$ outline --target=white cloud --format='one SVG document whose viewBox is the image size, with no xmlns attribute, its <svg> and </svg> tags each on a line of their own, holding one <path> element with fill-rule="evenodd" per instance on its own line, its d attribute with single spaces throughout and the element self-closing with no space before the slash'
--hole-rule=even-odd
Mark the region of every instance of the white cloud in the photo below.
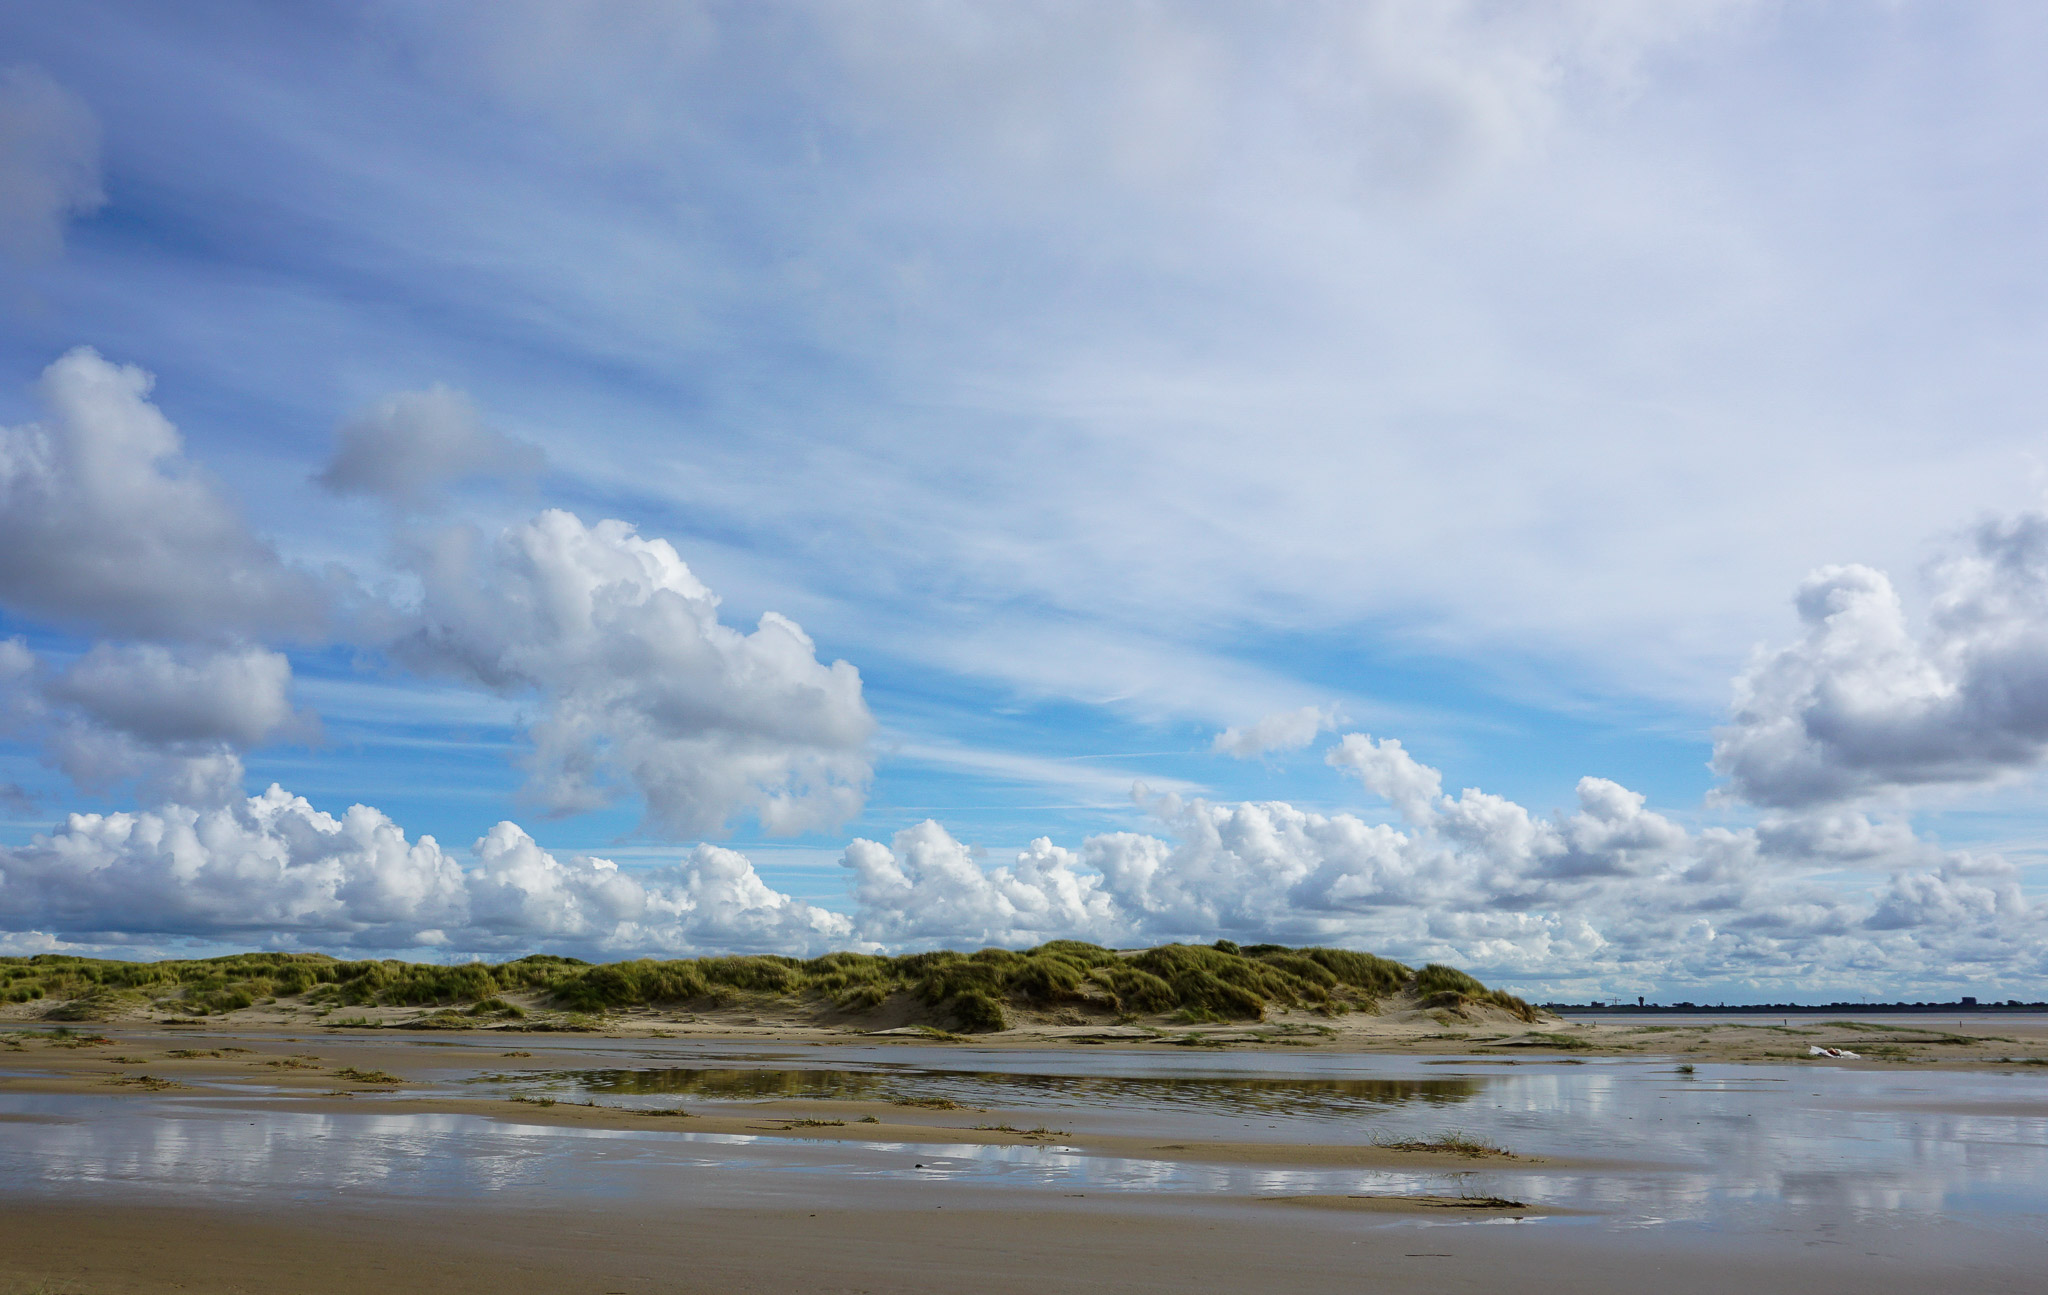
<svg viewBox="0 0 2048 1295">
<path fill-rule="evenodd" d="M 1162 832 L 1098 834 L 1071 851 L 1042 838 L 995 864 L 932 821 L 901 831 L 890 845 L 856 839 L 842 854 L 858 911 L 849 919 L 770 888 L 743 854 L 703 844 L 668 866 L 626 872 L 605 859 L 556 857 L 511 823 L 497 825 L 461 860 L 364 805 L 331 817 L 279 789 L 211 809 L 172 805 L 142 814 L 78 815 L 27 846 L 0 850 L 0 929 L 102 943 L 175 938 L 393 950 L 433 946 L 449 953 L 577 952 L 588 956 L 1028 944 L 1068 936 L 1126 945 L 1179 938 L 1339 943 L 1414 960 L 1447 960 L 1538 992 L 1614 992 L 1623 986 L 1718 986 L 1800 996 L 1951 984 L 2024 987 L 2048 969 L 2048 907 L 2027 901 L 2007 860 L 1910 842 L 1872 861 L 1869 835 L 1838 822 L 1809 839 L 1841 842 L 1870 870 L 1842 879 L 1842 856 L 1785 849 L 1798 835 L 1712 828 L 1687 833 L 1623 787 L 1591 777 L 1580 782 L 1578 809 L 1546 818 L 1475 789 L 1414 804 L 1426 817 L 1398 827 L 1271 802 L 1220 804 L 1163 795 L 1145 801 Z"/>
<path fill-rule="evenodd" d="M 466 394 L 438 384 L 426 390 L 395 393 L 341 424 L 333 457 L 315 480 L 335 493 L 373 495 L 401 507 L 418 508 L 433 502 L 447 486 L 465 479 L 523 480 L 537 476 L 546 464 L 540 448 L 485 426 L 473 401 Z"/>
<path fill-rule="evenodd" d="M 1825 567 L 1804 582 L 1795 601 L 1806 633 L 1799 642 L 1760 657 L 1738 681 L 1733 724 L 1716 734 L 1715 768 L 1729 779 L 1731 793 L 1758 805 L 1796 807 L 1840 802 L 1938 784 L 1971 785 L 2004 780 L 2037 767 L 2048 754 L 2048 517 L 2031 513 L 1980 525 L 1965 550 L 1936 565 L 1932 573 L 1933 595 L 1926 633 L 1915 637 L 1896 591 L 1884 573 L 1862 566 Z"/>
<path fill-rule="evenodd" d="M 1437 771 L 1415 763 L 1398 742 L 1351 735 L 1331 756 L 1401 808 L 1401 828 L 1272 802 L 1220 804 L 1165 795 L 1145 801 L 1164 834 L 1114 833 L 1090 837 L 1073 853 L 1038 840 L 1011 864 L 988 865 L 934 822 L 898 834 L 893 849 L 857 840 L 842 861 L 856 877 L 857 931 L 886 944 L 1024 943 L 1073 934 L 1114 944 L 1211 938 L 1335 942 L 1416 959 L 1439 958 L 1561 993 L 1602 993 L 1623 985 L 1762 987 L 1792 996 L 1987 981 L 2021 988 L 2048 966 L 2048 908 L 2025 900 L 2014 867 L 1998 856 L 1939 850 L 1898 827 L 1848 815 L 1774 820 L 1761 829 L 1689 831 L 1647 808 L 1643 796 L 1602 778 L 1581 779 L 1576 811 L 1545 818 L 1477 788 L 1446 797 Z"/>
<path fill-rule="evenodd" d="M 293 711 L 290 698 L 291 666 L 284 655 L 257 646 L 218 651 L 147 644 L 114 645 L 100 643 L 57 675 L 45 689 L 50 697 L 73 704 L 98 723 L 151 743 L 222 742 L 244 747 L 255 745 L 307 721 Z"/>
<path fill-rule="evenodd" d="M 850 938 L 847 919 L 773 892 L 735 853 L 702 845 L 670 867 L 628 874 L 602 858 L 555 858 L 513 824 L 503 822 L 475 844 L 468 866 L 428 836 L 412 842 L 387 816 L 359 804 L 336 818 L 274 787 L 262 795 L 211 809 L 172 805 L 141 813 L 71 815 L 60 828 L 21 847 L 0 849 L 0 926 L 76 939 L 178 937 L 310 947 L 403 949 L 434 945 L 450 952 L 522 953 L 542 949 L 616 956 L 743 950 L 804 951 L 846 946 Z"/>
<path fill-rule="evenodd" d="M 0 642 L 0 730 L 41 740 L 46 760 L 82 789 L 102 792 L 131 781 L 151 800 L 215 805 L 242 794 L 243 772 L 239 751 L 274 740 L 313 737 L 318 721 L 290 705 L 291 667 L 284 655 L 258 647 L 222 648 L 101 643 L 60 670 L 38 661 L 20 638 Z"/>
<path fill-rule="evenodd" d="M 886 944 L 1024 943 L 1067 935 L 1121 944 L 1211 938 L 1335 942 L 1416 959 L 1438 958 L 1562 993 L 1600 993 L 1619 985 L 1761 987 L 1802 998 L 1825 988 L 1851 994 L 1985 980 L 2021 988 L 2048 966 L 2048 910 L 2024 899 L 2014 867 L 1996 856 L 1941 851 L 1890 826 L 1841 815 L 1808 823 L 1780 819 L 1763 831 L 1711 828 L 1692 833 L 1646 807 L 1643 797 L 1605 779 L 1582 779 L 1577 811 L 1545 819 L 1479 789 L 1444 797 L 1437 772 L 1414 763 L 1397 743 L 1352 736 L 1345 765 L 1395 790 L 1406 828 L 1272 802 L 1219 804 L 1164 795 L 1146 801 L 1164 834 L 1114 833 L 1089 838 L 1073 853 L 1038 840 L 1011 864 L 988 865 L 934 822 L 898 834 L 893 849 L 858 840 L 842 860 L 856 877 L 857 931 Z M 1859 864 L 1870 869 L 1860 879 L 1812 880 Z"/>
<path fill-rule="evenodd" d="M 220 743 L 150 744 L 128 734 L 74 719 L 55 722 L 45 741 L 45 759 L 84 792 L 109 793 L 131 782 L 144 803 L 168 802 L 211 806 L 228 802 L 244 793 L 245 769 L 239 751 Z"/>
<path fill-rule="evenodd" d="M 948 742 L 884 740 L 884 755 L 897 767 L 908 764 L 1022 786 L 1030 786 L 1071 798 L 1088 807 L 1121 809 L 1128 806 L 1134 777 L 1125 771 L 1084 760 L 1060 759 Z M 1203 788 L 1189 781 L 1147 774 L 1143 780 L 1159 789 L 1197 795 Z"/>
<path fill-rule="evenodd" d="M 1037 943 L 1047 930 L 1085 939 L 1112 938 L 1122 925 L 1100 877 L 1077 870 L 1076 856 L 1042 838 L 1018 855 L 1014 866 L 984 870 L 971 851 L 932 820 L 895 834 L 893 849 L 863 838 L 852 842 L 841 861 L 852 873 L 862 936 L 880 943 L 969 947 Z"/>
<path fill-rule="evenodd" d="M 71 218 L 92 213 L 107 201 L 101 185 L 98 123 L 87 105 L 34 66 L 18 65 L 0 69 L 0 251 L 22 260 L 35 261 L 54 257 L 61 251 L 65 224 Z"/>
<path fill-rule="evenodd" d="M 859 810 L 870 771 L 867 744 L 874 730 L 855 668 L 842 660 L 825 666 L 799 625 L 775 613 L 764 614 L 750 635 L 719 623 L 718 602 L 666 541 L 641 539 L 627 523 L 608 520 L 589 527 L 569 513 L 553 509 L 487 543 L 470 530 L 452 529 L 435 536 L 415 557 L 423 591 L 415 630 L 397 650 L 417 667 L 450 673 L 511 695 L 538 694 L 545 712 L 532 726 L 527 795 L 553 813 L 572 813 L 600 807 L 636 791 L 646 806 L 645 830 L 681 837 L 716 830 L 740 814 L 752 814 L 772 834 L 836 825 Z"/>
<path fill-rule="evenodd" d="M 1298 750 L 1311 744 L 1320 733 L 1335 727 L 1334 707 L 1305 706 L 1297 709 L 1272 713 L 1245 727 L 1230 727 L 1217 734 L 1212 743 L 1212 750 L 1242 759 L 1255 758 L 1272 752 Z"/>
<path fill-rule="evenodd" d="M 154 380 L 140 368 L 111 364 L 89 347 L 79 347 L 49 365 L 37 389 L 50 414 L 42 421 L 0 430 L 0 578 L 0 603 L 24 615 L 121 633 L 215 640 L 250 635 L 318 636 L 330 621 L 330 600 L 339 590 L 283 563 L 271 545 L 253 534 L 218 491 L 184 459 L 178 431 L 147 398 Z"/>
<path fill-rule="evenodd" d="M 1573 86 L 1627 87 L 1641 60 L 1744 6 L 1741 0 L 1685 0 L 1622 6 L 1583 0 L 1502 7 L 1421 0 L 1371 0 L 1353 5 L 1272 10 L 1251 21 L 1229 10 L 1066 5 L 1051 13 L 984 4 L 849 11 L 772 4 L 735 12 L 693 3 L 632 12 L 597 3 L 506 3 L 489 17 L 424 11 L 403 18 L 439 70 L 575 132 L 606 156 L 671 152 L 706 130 L 705 87 L 747 67 L 774 81 L 780 96 L 814 107 L 833 102 L 874 144 L 1045 185 L 1097 179 L 1145 189 L 1201 176 L 1244 142 L 1230 108 L 1287 101 L 1297 130 L 1348 159 L 1364 181 L 1384 187 L 1432 187 L 1528 156 L 1555 122 L 1558 100 Z M 1298 58 L 1276 69 L 1283 50 Z"/>
<path fill-rule="evenodd" d="M 1394 806 L 1408 822 L 1426 824 L 1435 818 L 1437 801 L 1443 793 L 1439 772 L 1421 764 L 1408 754 L 1399 739 L 1389 738 L 1376 740 L 1365 734 L 1348 734 L 1326 753 L 1325 762 L 1332 767 L 1349 769 L 1373 793 Z"/>
</svg>

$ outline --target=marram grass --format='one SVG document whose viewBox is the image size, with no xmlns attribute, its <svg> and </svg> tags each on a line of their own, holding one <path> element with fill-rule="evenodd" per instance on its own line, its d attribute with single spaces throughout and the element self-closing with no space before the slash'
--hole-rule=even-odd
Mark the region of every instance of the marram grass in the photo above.
<svg viewBox="0 0 2048 1295">
<path fill-rule="evenodd" d="M 1015 1012 L 1069 1011 L 1119 1019 L 1166 1016 L 1182 1021 L 1259 1020 L 1272 1010 L 1310 1010 L 1328 1015 L 1377 1010 L 1381 999 L 1412 994 L 1426 1007 L 1491 1004 L 1533 1021 L 1530 1005 L 1450 967 L 1432 964 L 1418 970 L 1372 954 L 1332 948 L 1172 944 L 1130 952 L 1062 939 L 1027 950 L 942 951 L 893 956 L 843 952 L 810 959 L 764 955 L 596 963 L 538 954 L 503 963 L 431 964 L 383 960 L 342 960 L 318 954 L 252 953 L 215 958 L 142 963 L 48 955 L 0 959 L 0 1002 L 50 1001 L 50 1016 L 84 1019 L 125 1006 L 196 1016 L 232 1011 L 277 999 L 333 1009 L 374 1005 L 442 1008 L 448 1027 L 467 1027 L 482 1017 L 515 1018 L 524 1013 L 507 995 L 556 1010 L 589 1015 L 645 1007 L 693 1009 L 781 1004 L 852 1020 L 890 1010 L 934 1026 L 973 1033 L 1004 1029 Z"/>
</svg>

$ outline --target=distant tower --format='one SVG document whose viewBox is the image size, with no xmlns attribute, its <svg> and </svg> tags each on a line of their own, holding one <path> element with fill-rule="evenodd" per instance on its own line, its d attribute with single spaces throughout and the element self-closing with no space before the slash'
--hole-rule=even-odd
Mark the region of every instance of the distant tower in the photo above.
<svg viewBox="0 0 2048 1295">
<path fill-rule="evenodd" d="M 1639 1007 L 1645 1006 L 1645 1000 L 1644 996 L 1639 996 L 1638 1001 Z"/>
</svg>

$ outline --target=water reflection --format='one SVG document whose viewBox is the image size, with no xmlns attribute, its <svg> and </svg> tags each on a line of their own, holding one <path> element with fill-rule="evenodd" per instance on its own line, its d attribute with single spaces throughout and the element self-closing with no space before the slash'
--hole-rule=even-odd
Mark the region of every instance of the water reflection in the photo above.
<svg viewBox="0 0 2048 1295">
<path fill-rule="evenodd" d="M 29 1100 L 67 1122 L 17 1126 L 0 1146 L 0 1188 L 51 1195 L 182 1194 L 196 1191 L 227 1200 L 353 1198 L 630 1197 L 650 1203 L 741 1194 L 831 1196 L 846 1180 L 1067 1191 L 1160 1193 L 1237 1198 L 1279 1194 L 1442 1190 L 1446 1175 L 1214 1165 L 1092 1155 L 1064 1146 L 827 1142 L 736 1134 L 527 1126 L 468 1115 L 274 1112 L 255 1118 L 186 1100 L 175 1105 L 67 1096 Z"/>
<path fill-rule="evenodd" d="M 1218 1113 L 1294 1117 L 1337 1116 L 1370 1112 L 1409 1103 L 1448 1105 L 1476 1097 L 1487 1081 L 1470 1077 L 1320 1079 L 1247 1077 L 1060 1075 L 982 1071 L 974 1072 L 665 1067 L 551 1072 L 538 1076 L 487 1076 L 485 1081 L 596 1095 L 664 1096 L 712 1101 L 788 1099 L 894 1101 L 949 1101 L 972 1107 L 1188 1108 Z"/>
<path fill-rule="evenodd" d="M 1179 1201 L 1309 1193 L 1471 1193 L 1589 1212 L 1613 1223 L 1789 1230 L 1868 1220 L 1968 1218 L 2000 1227 L 2048 1227 L 2048 1076 L 1709 1065 L 1679 1077 L 1666 1062 L 1428 1070 L 1404 1058 L 1329 1057 L 1234 1062 L 1237 1074 L 1210 1063 L 1023 1053 L 904 1062 L 850 1049 L 823 1051 L 813 1069 L 765 1049 L 755 1056 L 719 1055 L 715 1064 L 570 1069 L 526 1075 L 447 1074 L 484 1083 L 483 1091 L 555 1090 L 636 1105 L 798 1098 L 949 1099 L 974 1107 L 1041 1108 L 1063 1129 L 1155 1135 L 1162 1144 L 1203 1139 L 1315 1142 L 1439 1136 L 1453 1128 L 1554 1162 L 1489 1162 L 1472 1173 L 1294 1168 L 1088 1154 L 1069 1146 L 906 1145 L 686 1132 L 685 1128 L 602 1130 L 442 1114 L 405 1114 L 382 1100 L 336 1114 L 213 1093 L 39 1096 L 0 1092 L 0 1113 L 59 1121 L 0 1124 L 0 1208 L 11 1191 L 80 1193 L 201 1191 L 222 1197 L 616 1197 L 657 1202 L 759 1200 L 832 1202 L 850 1179 L 909 1193 L 939 1182 L 964 1190 L 1152 1193 Z M 1561 1167 L 1566 1157 L 1606 1162 L 1596 1170 Z"/>
</svg>

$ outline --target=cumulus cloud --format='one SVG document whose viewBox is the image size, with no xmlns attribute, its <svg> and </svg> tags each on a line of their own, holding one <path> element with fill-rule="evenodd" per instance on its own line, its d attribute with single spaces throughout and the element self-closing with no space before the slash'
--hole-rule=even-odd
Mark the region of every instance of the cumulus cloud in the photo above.
<svg viewBox="0 0 2048 1295">
<path fill-rule="evenodd" d="M 282 654 L 251 646 L 224 649 L 146 644 L 99 644 L 67 666 L 56 668 L 40 661 L 19 638 L 0 641 L 0 731 L 41 740 L 45 760 L 82 789 L 102 792 L 131 781 L 149 799 L 214 805 L 243 793 L 242 750 L 273 740 L 312 737 L 318 721 L 291 706 L 291 665 Z"/>
<path fill-rule="evenodd" d="M 632 792 L 644 799 L 645 830 L 678 837 L 718 830 L 737 815 L 751 814 L 772 834 L 836 825 L 859 810 L 870 773 L 868 742 L 874 728 L 856 668 L 844 661 L 822 664 L 803 629 L 783 615 L 764 614 L 751 634 L 720 624 L 717 600 L 666 541 L 643 539 L 626 523 L 609 519 L 590 527 L 566 511 L 550 510 L 489 542 L 466 528 L 442 531 L 414 556 L 423 588 L 416 629 L 396 650 L 419 668 L 449 673 L 512 696 L 537 695 L 544 712 L 532 725 L 527 796 L 552 813 L 574 813 L 605 806 Z"/>
<path fill-rule="evenodd" d="M 485 478 L 504 480 L 531 479 L 544 468 L 544 455 L 538 447 L 485 426 L 473 401 L 465 394 L 438 383 L 427 390 L 395 393 L 343 423 L 337 431 L 335 454 L 316 480 L 334 493 L 372 495 L 402 508 L 419 508 L 435 500 L 444 488 L 464 479 Z"/>
<path fill-rule="evenodd" d="M 1848 814 L 1773 819 L 1759 828 L 1689 830 L 1648 808 L 1645 797 L 1607 779 L 1582 778 L 1573 812 L 1546 816 L 1476 788 L 1445 796 L 1439 772 L 1415 762 L 1398 741 L 1350 734 L 1329 758 L 1398 809 L 1399 826 L 1271 802 L 1217 803 L 1168 795 L 1143 798 L 1162 831 L 1091 836 L 1072 852 L 1040 839 L 1010 862 L 987 863 L 933 821 L 898 834 L 891 847 L 860 839 L 841 859 L 855 879 L 857 931 L 885 945 L 1025 943 L 1068 935 L 1125 945 L 1175 939 L 1330 941 L 1415 958 L 1447 959 L 1532 983 L 1599 991 L 1602 986 L 1724 983 L 1805 992 L 1827 985 L 1991 977 L 2021 984 L 2048 962 L 2048 912 L 2024 899 L 2014 867 L 1999 856 L 1940 850 L 1899 827 Z M 1822 883 L 1814 874 L 1867 866 L 1877 885 Z"/>
<path fill-rule="evenodd" d="M 1647 808 L 1641 796 L 1606 780 L 1586 778 L 1572 812 L 1543 816 L 1476 789 L 1409 802 L 1420 817 L 1394 825 L 1271 802 L 1222 803 L 1144 795 L 1159 832 L 1100 833 L 1070 851 L 1042 837 L 1006 860 L 990 860 L 931 820 L 900 831 L 889 845 L 861 838 L 843 852 L 857 910 L 847 918 L 776 892 L 738 852 L 701 844 L 671 865 L 629 872 L 601 859 L 556 857 L 514 824 L 499 823 L 460 859 L 364 805 L 332 817 L 279 789 L 214 807 L 171 805 L 140 814 L 78 815 L 26 846 L 0 850 L 0 928 L 83 942 L 181 938 L 453 953 L 574 952 L 588 956 L 1028 944 L 1068 936 L 1126 945 L 1176 939 L 1344 943 L 1406 958 L 1450 960 L 1522 986 L 1583 994 L 1632 986 L 1719 984 L 1790 994 L 1906 983 L 2025 984 L 2048 968 L 2048 911 L 2028 901 L 2008 860 L 1908 841 L 1874 861 L 1875 886 L 1827 879 L 1845 860 L 1827 853 L 1832 841 L 1866 864 L 1874 837 L 1839 820 L 1807 836 L 1718 828 L 1690 832 Z"/>
<path fill-rule="evenodd" d="M 1437 771 L 1415 761 L 1397 738 L 1375 740 L 1366 734 L 1347 734 L 1324 757 L 1331 767 L 1345 769 L 1356 775 L 1367 789 L 1396 808 L 1409 821 L 1423 825 L 1435 819 L 1437 802 L 1442 796 L 1441 776 Z"/>
<path fill-rule="evenodd" d="M 244 747 L 256 745 L 307 720 L 294 712 L 290 701 L 291 665 L 282 654 L 259 647 L 218 650 L 170 648 L 152 644 L 98 645 L 59 674 L 45 690 L 50 697 L 71 703 L 100 724 L 152 743 L 222 742 Z"/>
<path fill-rule="evenodd" d="M 64 354 L 44 371 L 37 390 L 49 414 L 41 421 L 0 430 L 0 586 L 0 603 L 22 614 L 122 634 L 216 640 L 247 635 L 317 636 L 327 624 L 334 587 L 284 563 L 270 544 L 252 533 L 216 488 L 185 460 L 178 431 L 148 399 L 154 378 L 139 368 L 112 364 L 87 346 Z"/>
<path fill-rule="evenodd" d="M 1101 876 L 1080 871 L 1078 857 L 1041 837 L 1017 855 L 1014 866 L 984 869 L 972 852 L 933 820 L 895 834 L 893 849 L 865 839 L 854 840 L 840 861 L 853 875 L 864 937 L 889 944 L 938 942 L 973 945 L 1013 945 L 1039 942 L 1044 931 L 1057 930 L 1076 938 L 1115 938 L 1123 924 Z"/>
<path fill-rule="evenodd" d="M 1311 744 L 1320 733 L 1334 727 L 1336 721 L 1334 708 L 1306 706 L 1298 709 L 1268 714 L 1249 726 L 1227 728 L 1213 738 L 1211 750 L 1241 759 L 1255 758 L 1272 752 L 1298 750 Z"/>
<path fill-rule="evenodd" d="M 45 742 L 45 760 L 84 792 L 107 793 L 131 784 L 146 804 L 162 801 L 215 806 L 243 794 L 246 771 L 239 752 L 223 744 L 149 744 L 123 732 L 76 721 L 56 723 Z"/>
<path fill-rule="evenodd" d="M 851 937 L 848 920 L 767 888 L 742 855 L 703 845 L 671 866 L 628 875 L 608 860 L 552 856 L 512 823 L 502 823 L 473 845 L 467 864 L 427 836 L 412 840 L 384 814 L 359 804 L 337 818 L 274 786 L 263 794 L 211 809 L 172 805 L 144 813 L 72 814 L 60 828 L 21 847 L 0 850 L 0 926 L 75 939 L 179 937 L 315 947 L 522 953 L 542 948 L 614 956 L 744 950 L 803 951 L 845 946 Z"/>
<path fill-rule="evenodd" d="M 67 220 L 96 211 L 106 202 L 100 176 L 99 127 L 93 112 L 79 99 L 34 66 L 18 65 L 0 70 L 0 251 L 21 260 L 36 261 L 55 257 L 61 250 Z"/>
<path fill-rule="evenodd" d="M 1795 602 L 1806 633 L 1798 642 L 1758 658 L 1738 681 L 1734 722 L 1716 735 L 1714 767 L 1729 779 L 1729 792 L 1754 804 L 1777 807 L 1813 806 L 1938 784 L 1972 784 L 1996 781 L 2036 768 L 2048 753 L 2048 517 L 2032 513 L 1980 525 L 1964 550 L 1932 569 L 1933 594 L 1926 632 L 1915 636 L 1894 586 L 1883 573 L 1863 566 L 1824 567 L 1803 583 Z"/>
</svg>

